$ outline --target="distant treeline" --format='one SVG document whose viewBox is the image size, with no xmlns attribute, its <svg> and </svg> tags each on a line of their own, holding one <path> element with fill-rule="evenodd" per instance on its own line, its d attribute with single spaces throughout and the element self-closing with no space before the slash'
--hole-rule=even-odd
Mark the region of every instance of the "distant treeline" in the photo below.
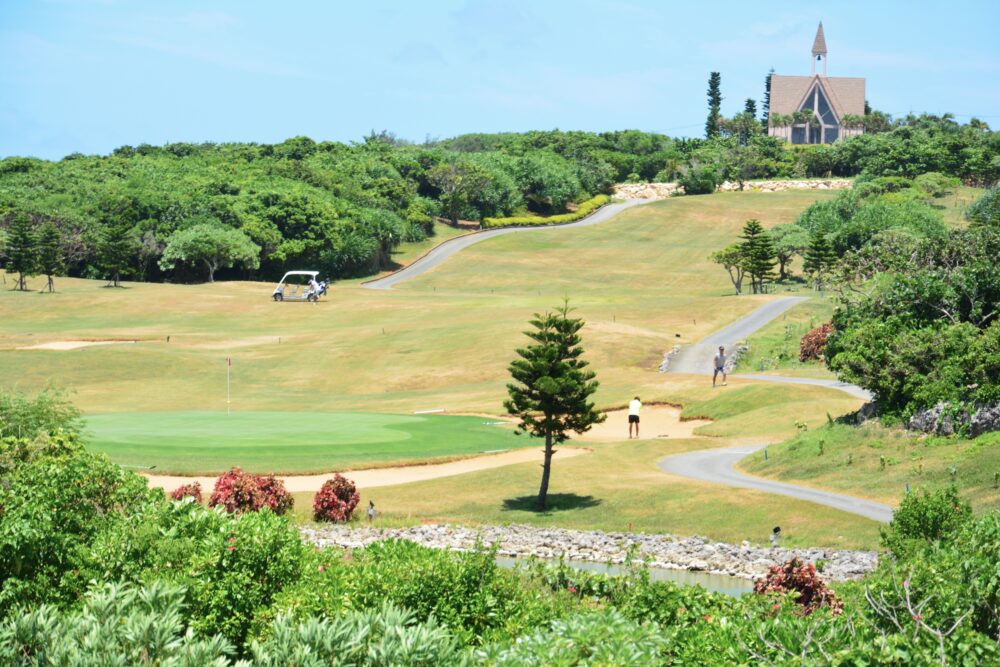
<svg viewBox="0 0 1000 667">
<path fill-rule="evenodd" d="M 722 180 L 859 174 L 911 176 L 933 170 L 977 183 L 994 183 L 1000 174 L 1000 138 L 982 124 L 959 125 L 947 117 L 920 116 L 884 124 L 883 130 L 827 146 L 793 147 L 763 134 L 760 124 L 734 125 L 712 140 L 682 139 L 633 130 L 601 133 L 549 131 L 514 134 L 475 134 L 419 145 L 408 144 L 383 131 L 351 145 L 295 137 L 279 144 L 186 144 L 123 146 L 106 156 L 70 155 L 57 162 L 18 157 L 0 160 L 0 260 L 10 269 L 13 255 L 20 253 L 20 270 L 46 272 L 26 259 L 25 248 L 45 237 L 49 255 L 57 240 L 59 273 L 83 277 L 190 281 L 223 278 L 274 278 L 287 269 L 316 269 L 333 278 L 368 275 L 391 266 L 391 251 L 401 242 L 421 240 L 433 231 L 433 217 L 477 220 L 529 214 L 556 215 L 624 180 L 682 180 L 690 193 L 709 192 Z"/>
</svg>

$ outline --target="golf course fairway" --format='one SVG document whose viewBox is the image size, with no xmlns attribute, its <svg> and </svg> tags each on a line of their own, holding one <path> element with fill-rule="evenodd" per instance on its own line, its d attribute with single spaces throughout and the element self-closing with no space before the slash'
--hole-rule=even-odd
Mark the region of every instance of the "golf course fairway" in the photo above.
<svg viewBox="0 0 1000 667">
<path fill-rule="evenodd" d="M 157 472 L 187 474 L 220 472 L 236 465 L 253 472 L 298 473 L 321 472 L 376 465 L 380 463 L 436 459 L 474 455 L 484 452 L 529 446 L 529 438 L 516 436 L 511 428 L 484 417 L 430 415 L 410 415 L 352 412 L 219 412 L 182 411 L 178 412 L 111 413 L 88 416 L 86 425 L 93 450 L 107 454 L 114 462 L 137 467 L 155 467 Z"/>
</svg>

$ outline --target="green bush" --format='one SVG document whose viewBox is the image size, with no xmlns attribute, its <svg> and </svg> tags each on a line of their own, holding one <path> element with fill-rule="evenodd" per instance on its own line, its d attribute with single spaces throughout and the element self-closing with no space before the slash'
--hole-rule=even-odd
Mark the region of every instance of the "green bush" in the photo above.
<svg viewBox="0 0 1000 667">
<path fill-rule="evenodd" d="M 483 228 L 490 228 L 520 226 L 534 226 L 563 224 L 579 220 L 589 215 L 599 208 L 609 203 L 610 199 L 607 195 L 598 195 L 590 199 L 580 203 L 576 211 L 569 213 L 559 214 L 546 217 L 536 216 L 517 216 L 502 218 L 494 218 L 488 217 L 483 219 Z"/>
<path fill-rule="evenodd" d="M 681 174 L 677 181 L 684 189 L 686 195 L 712 194 L 722 182 L 723 178 L 718 169 L 714 166 L 710 165 L 694 167 Z"/>
<path fill-rule="evenodd" d="M 331 618 L 312 617 L 302 622 L 296 622 L 287 615 L 275 621 L 266 640 L 251 644 L 252 664 L 256 667 L 326 667 L 330 665 L 354 665 L 360 667 L 460 667 L 471 663 L 451 634 L 433 619 L 420 622 L 413 612 L 385 604 L 377 609 L 347 612 Z"/>
<path fill-rule="evenodd" d="M 68 602 L 79 596 L 85 588 L 91 562 L 87 548 L 100 532 L 120 521 L 128 514 L 163 499 L 162 491 L 148 489 L 143 478 L 110 462 L 104 457 L 86 453 L 80 446 L 53 439 L 60 445 L 15 467 L 0 487 L 0 610 L 8 610 L 11 603 Z"/>
<path fill-rule="evenodd" d="M 989 189 L 975 202 L 970 206 L 966 212 L 966 218 L 976 225 L 995 228 L 1000 227 L 1000 185 L 996 185 Z"/>
<path fill-rule="evenodd" d="M 960 179 L 942 174 L 938 172 L 929 172 L 920 175 L 915 178 L 913 182 L 914 186 L 922 191 L 928 196 L 932 198 L 939 198 L 943 197 L 961 185 Z"/>
<path fill-rule="evenodd" d="M 241 514 L 223 520 L 222 529 L 211 532 L 198 541 L 178 580 L 188 585 L 191 623 L 194 629 L 206 635 L 219 634 L 239 647 L 243 645 L 256 616 L 269 608 L 274 598 L 284 589 L 300 580 L 306 560 L 306 549 L 297 531 L 283 518 L 275 515 L 266 508 L 259 512 Z"/>
<path fill-rule="evenodd" d="M 667 663 L 665 658 L 669 643 L 657 624 L 641 623 L 627 619 L 617 611 L 607 610 L 597 613 L 576 615 L 568 618 L 552 621 L 548 626 L 521 637 L 514 643 L 484 647 L 475 653 L 482 664 L 500 667 L 534 667 L 538 665 L 589 665 L 605 667 L 658 667 Z M 704 659 L 712 660 L 707 654 Z"/>
<path fill-rule="evenodd" d="M 900 559 L 905 559 L 935 543 L 952 540 L 969 522 L 972 517 L 971 506 L 960 498 L 956 487 L 952 486 L 938 491 L 908 494 L 904 496 L 899 506 L 893 513 L 893 517 L 888 527 L 881 530 L 882 545 Z"/>
<path fill-rule="evenodd" d="M 184 588 L 153 583 L 143 588 L 105 584 L 88 593 L 80 611 L 61 612 L 50 606 L 44 605 L 18 615 L 0 624 L 0 664 L 12 667 L 54 667 L 58 665 L 116 666 L 225 667 L 233 663 L 226 657 L 232 653 L 232 645 L 218 637 L 199 637 L 188 633 L 183 617 Z"/>
<path fill-rule="evenodd" d="M 0 390 L 0 437 L 33 438 L 41 433 L 52 434 L 58 431 L 69 433 L 79 433 L 81 428 L 80 411 L 67 400 L 63 392 L 50 387 L 41 391 L 32 398 L 16 393 Z"/>
<path fill-rule="evenodd" d="M 1000 552 L 1000 518 L 995 512 L 976 520 L 968 521 L 962 529 L 951 532 L 949 537 L 929 545 L 904 551 L 902 557 L 883 559 L 878 570 L 867 577 L 865 583 L 865 598 L 868 602 L 867 613 L 873 624 L 884 632 L 895 632 L 916 637 L 922 635 L 938 649 L 935 631 L 945 634 L 944 650 L 952 658 L 977 656 L 971 664 L 993 664 L 1000 659 L 1000 617 L 996 614 L 1000 606 L 1000 571 L 996 555 Z"/>
<path fill-rule="evenodd" d="M 220 508 L 209 510 L 188 499 L 180 502 L 162 502 L 135 513 L 106 531 L 95 540 L 91 549 L 92 577 L 98 580 L 121 580 L 135 582 L 163 579 L 184 586 L 186 590 L 185 620 L 197 631 L 205 635 L 219 635 L 243 649 L 248 634 L 261 615 L 267 615 L 274 599 L 283 590 L 299 582 L 310 560 L 309 551 L 286 518 L 275 515 L 267 507 L 260 511 L 229 515 Z"/>
<path fill-rule="evenodd" d="M 409 609 L 422 621 L 433 617 L 448 628 L 464 644 L 477 644 L 518 635 L 527 628 L 561 615 L 557 599 L 535 587 L 525 586 L 522 576 L 496 565 L 494 551 L 481 550 L 465 553 L 456 553 L 426 548 L 407 541 L 387 540 L 353 552 L 348 560 L 333 552 L 320 552 L 307 578 L 279 596 L 272 613 L 292 612 L 300 619 L 313 615 L 334 616 L 347 609 L 365 610 L 377 608 L 387 602 Z"/>
</svg>

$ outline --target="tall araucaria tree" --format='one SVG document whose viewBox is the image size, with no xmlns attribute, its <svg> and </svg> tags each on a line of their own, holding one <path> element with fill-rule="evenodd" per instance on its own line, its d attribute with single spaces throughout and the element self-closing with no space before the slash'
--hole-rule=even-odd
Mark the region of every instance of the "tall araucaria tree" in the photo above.
<svg viewBox="0 0 1000 667">
<path fill-rule="evenodd" d="M 38 237 L 37 266 L 38 271 L 47 277 L 47 292 L 54 293 L 54 276 L 65 271 L 65 258 L 61 245 L 62 239 L 59 231 L 52 222 L 47 222 L 42 228 Z"/>
<path fill-rule="evenodd" d="M 722 99 L 721 92 L 721 76 L 719 72 L 711 72 L 710 75 L 708 93 L 708 105 L 709 111 L 705 126 L 706 138 L 710 139 L 718 136 L 720 131 L 720 122 L 721 118 L 720 113 Z"/>
<path fill-rule="evenodd" d="M 592 425 L 604 421 L 605 415 L 597 411 L 590 399 L 598 387 L 595 372 L 587 370 L 588 362 L 582 359 L 583 350 L 579 333 L 584 324 L 582 319 L 568 317 L 571 311 L 568 301 L 554 311 L 536 315 L 530 322 L 532 329 L 524 333 L 535 343 L 516 351 L 519 357 L 510 363 L 509 370 L 514 381 L 508 385 L 509 399 L 503 403 L 508 412 L 519 419 L 518 428 L 533 437 L 545 438 L 545 450 L 542 479 L 536 504 L 538 510 L 546 510 L 552 459 L 555 445 L 568 439 L 571 432 L 580 434 L 590 429 Z"/>
<path fill-rule="evenodd" d="M 26 283 L 26 278 L 37 274 L 37 237 L 33 225 L 26 214 L 17 214 L 12 223 L 8 234 L 6 254 L 8 258 L 6 268 L 8 273 L 18 274 L 15 284 L 15 289 L 23 291 L 27 290 Z"/>
<path fill-rule="evenodd" d="M 805 249 L 803 270 L 813 278 L 814 286 L 817 290 L 822 290 L 824 285 L 826 276 L 836 263 L 837 259 L 836 253 L 826 236 L 815 230 L 811 235 L 808 247 Z"/>
<path fill-rule="evenodd" d="M 140 205 L 134 197 L 117 193 L 110 193 L 99 202 L 97 216 L 100 227 L 97 235 L 96 252 L 97 263 L 109 281 L 109 286 L 119 287 L 122 275 L 130 271 L 139 246 L 136 236 L 136 226 L 141 217 Z"/>
<path fill-rule="evenodd" d="M 774 68 L 772 67 L 766 76 L 765 83 L 765 89 L 762 104 L 762 115 L 761 122 L 764 133 L 768 131 L 768 127 L 770 115 L 770 104 L 772 77 L 775 72 Z"/>
<path fill-rule="evenodd" d="M 773 270 L 777 262 L 775 249 L 771 238 L 758 220 L 750 218 L 745 224 L 741 237 L 743 241 L 742 245 L 745 258 L 745 269 L 751 280 L 752 293 L 763 293 L 765 283 L 774 278 Z"/>
</svg>

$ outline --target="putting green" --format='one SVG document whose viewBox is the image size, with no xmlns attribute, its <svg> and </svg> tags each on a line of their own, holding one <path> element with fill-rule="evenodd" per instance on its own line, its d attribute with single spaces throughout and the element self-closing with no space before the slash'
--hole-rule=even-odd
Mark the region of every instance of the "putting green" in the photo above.
<svg viewBox="0 0 1000 667">
<path fill-rule="evenodd" d="M 157 472 L 185 474 L 212 474 L 237 466 L 256 472 L 295 473 L 320 472 L 379 464 L 471 455 L 535 444 L 485 417 L 337 412 L 235 412 L 229 415 L 223 412 L 156 412 L 152 413 L 111 413 L 87 417 L 90 449 L 107 454 L 114 462 L 135 466 L 156 466 Z"/>
</svg>

